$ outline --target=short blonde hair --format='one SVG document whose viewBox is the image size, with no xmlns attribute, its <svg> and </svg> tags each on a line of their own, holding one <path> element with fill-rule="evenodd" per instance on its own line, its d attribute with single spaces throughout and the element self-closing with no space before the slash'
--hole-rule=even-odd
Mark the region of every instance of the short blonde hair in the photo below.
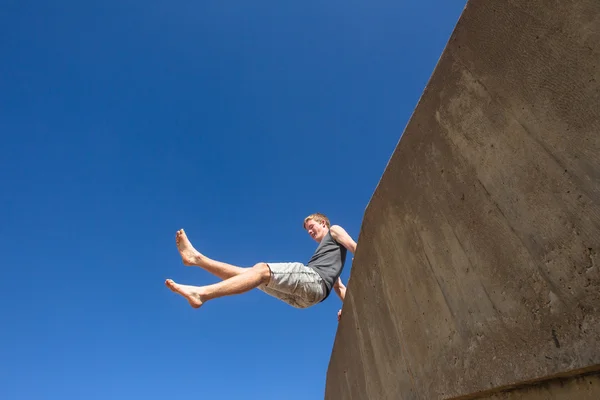
<svg viewBox="0 0 600 400">
<path fill-rule="evenodd" d="M 318 223 L 322 223 L 323 222 L 326 224 L 327 228 L 330 228 L 330 222 L 328 218 L 328 217 L 321 213 L 313 213 L 305 218 L 304 221 L 303 226 L 305 230 L 306 228 L 306 224 L 309 220 L 313 220 Z"/>
</svg>

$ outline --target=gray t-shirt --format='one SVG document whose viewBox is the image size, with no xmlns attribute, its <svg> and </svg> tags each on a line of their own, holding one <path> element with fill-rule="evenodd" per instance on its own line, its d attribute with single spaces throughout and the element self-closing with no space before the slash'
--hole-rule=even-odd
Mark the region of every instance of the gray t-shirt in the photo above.
<svg viewBox="0 0 600 400">
<path fill-rule="evenodd" d="M 324 300 L 328 297 L 335 282 L 342 272 L 345 262 L 347 251 L 345 247 L 334 240 L 329 231 L 327 233 L 320 243 L 315 252 L 309 261 L 307 266 L 315 270 L 322 278 L 326 284 L 327 290 Z"/>
</svg>

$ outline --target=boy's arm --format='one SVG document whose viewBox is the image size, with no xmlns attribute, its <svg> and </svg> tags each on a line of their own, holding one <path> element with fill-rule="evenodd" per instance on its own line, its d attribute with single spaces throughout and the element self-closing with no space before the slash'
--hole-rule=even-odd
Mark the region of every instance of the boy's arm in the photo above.
<svg viewBox="0 0 600 400">
<path fill-rule="evenodd" d="M 345 230 L 341 226 L 337 225 L 333 225 L 330 229 L 331 236 L 334 240 L 342 245 L 349 251 L 350 251 L 353 255 L 356 251 L 357 244 Z M 339 277 L 334 284 L 334 290 L 340 298 L 343 304 L 345 298 L 346 288 Z M 342 311 L 341 308 L 338 312 L 338 321 L 340 320 Z"/>
<path fill-rule="evenodd" d="M 349 251 L 353 254 L 355 253 L 357 245 L 356 243 L 350 236 L 341 226 L 337 225 L 333 225 L 330 229 L 331 237 L 337 242 L 341 244 Z"/>
<path fill-rule="evenodd" d="M 333 287 L 335 292 L 340 298 L 343 304 L 346 292 L 346 286 L 342 284 L 341 278 L 338 277 L 337 281 L 335 282 Z"/>
<path fill-rule="evenodd" d="M 338 278 L 334 284 L 334 290 L 336 293 L 340 298 L 343 304 L 346 292 L 346 288 L 343 284 L 341 280 L 342 279 L 338 277 Z M 338 312 L 337 316 L 338 322 L 341 318 L 341 315 L 342 311 L 341 308 Z"/>
</svg>

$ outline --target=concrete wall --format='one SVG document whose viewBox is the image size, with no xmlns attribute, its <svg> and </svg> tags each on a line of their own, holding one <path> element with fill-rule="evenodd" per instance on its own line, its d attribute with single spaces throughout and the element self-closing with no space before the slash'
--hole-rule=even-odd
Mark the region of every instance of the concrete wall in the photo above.
<svg viewBox="0 0 600 400">
<path fill-rule="evenodd" d="M 492 394 L 488 396 L 476 396 L 475 399 L 488 400 L 596 400 L 600 399 L 600 374 L 586 375 L 563 379 L 552 379 L 538 384 L 528 385 L 522 385 L 514 389 Z"/>
<path fill-rule="evenodd" d="M 558 379 L 600 369 L 600 0 L 571 0 L 487 1 L 469 1 L 365 212 L 342 319 L 338 330 L 327 375 L 326 395 L 327 400 L 482 398 L 535 398 L 522 391 L 532 382 L 543 381 L 546 388 Z M 524 397 L 503 397 L 511 387 Z M 600 398 L 597 379 L 592 387 L 594 398 Z"/>
</svg>

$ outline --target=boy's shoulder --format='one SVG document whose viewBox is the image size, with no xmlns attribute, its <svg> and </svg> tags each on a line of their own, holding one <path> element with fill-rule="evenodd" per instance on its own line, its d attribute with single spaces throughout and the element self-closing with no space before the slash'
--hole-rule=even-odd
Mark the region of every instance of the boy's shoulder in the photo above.
<svg viewBox="0 0 600 400">
<path fill-rule="evenodd" d="M 336 224 L 331 226 L 329 230 L 332 235 L 339 235 L 347 232 L 340 226 L 341 225 Z"/>
</svg>

